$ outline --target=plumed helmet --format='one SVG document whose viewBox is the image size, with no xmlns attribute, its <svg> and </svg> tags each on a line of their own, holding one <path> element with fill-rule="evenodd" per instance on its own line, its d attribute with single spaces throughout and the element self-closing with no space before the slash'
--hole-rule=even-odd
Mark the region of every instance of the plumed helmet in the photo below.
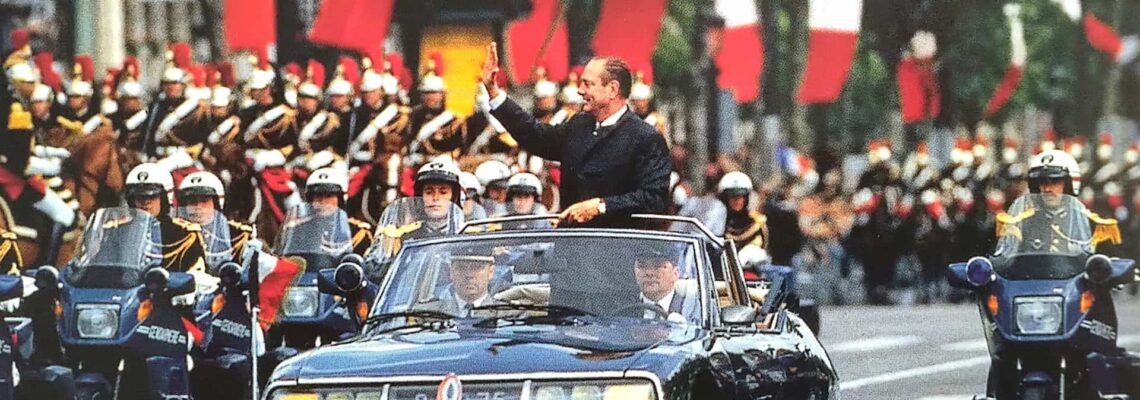
<svg viewBox="0 0 1140 400">
<path fill-rule="evenodd" d="M 1046 180 L 1055 180 L 1062 179 L 1066 180 L 1066 193 L 1075 196 L 1080 190 L 1080 168 L 1077 162 L 1069 153 L 1059 150 L 1049 150 L 1034 156 L 1029 162 L 1028 176 L 1031 193 L 1039 193 L 1041 183 Z"/>
<path fill-rule="evenodd" d="M 537 197 L 542 195 L 542 183 L 538 177 L 530 173 L 517 173 L 508 180 L 508 187 L 507 198 L 509 199 L 516 195 L 525 194 L 533 195 Z"/>
<path fill-rule="evenodd" d="M 346 172 L 338 168 L 327 167 L 319 169 L 313 172 L 306 181 L 305 194 L 306 199 L 309 200 L 313 195 L 318 194 L 339 195 L 344 201 L 348 190 L 349 183 L 349 179 Z"/>
<path fill-rule="evenodd" d="M 124 192 L 124 198 L 129 200 L 135 197 L 145 197 L 158 196 L 165 194 L 167 204 L 172 203 L 173 199 L 174 182 L 171 174 L 167 169 L 156 163 L 144 163 L 135 167 L 129 172 L 125 181 Z"/>
<path fill-rule="evenodd" d="M 415 177 L 414 190 L 416 196 L 423 196 L 424 185 L 428 183 L 443 183 L 451 186 L 452 190 L 453 203 L 460 204 L 460 197 L 462 189 L 460 182 L 460 169 L 450 160 L 437 158 L 420 168 Z"/>
<path fill-rule="evenodd" d="M 194 196 L 208 196 L 215 199 L 216 207 L 220 209 L 224 207 L 225 197 L 225 191 L 224 186 L 220 179 L 212 173 L 207 171 L 199 171 L 187 175 L 180 183 L 177 194 L 180 204 L 185 202 L 181 199 Z"/>
<path fill-rule="evenodd" d="M 750 178 L 745 174 L 738 171 L 726 173 L 721 179 L 718 184 L 718 193 L 722 196 L 748 196 L 753 189 L 753 184 Z"/>
<path fill-rule="evenodd" d="M 511 176 L 511 172 L 509 166 L 502 162 L 497 160 L 487 160 L 480 164 L 475 171 L 475 175 L 483 186 L 488 187 L 495 186 L 501 188 L 505 188 L 507 179 Z"/>
</svg>

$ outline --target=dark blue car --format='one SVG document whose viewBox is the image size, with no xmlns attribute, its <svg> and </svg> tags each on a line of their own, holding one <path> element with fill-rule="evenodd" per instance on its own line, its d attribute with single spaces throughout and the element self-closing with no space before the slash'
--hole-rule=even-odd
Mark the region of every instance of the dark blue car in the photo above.
<svg viewBox="0 0 1140 400">
<path fill-rule="evenodd" d="M 285 361 L 271 374 L 266 399 L 617 399 L 765 398 L 778 399 L 837 399 L 838 377 L 821 343 L 784 301 L 786 286 L 778 278 L 759 289 L 746 286 L 733 248 L 710 235 L 623 229 L 548 229 L 467 234 L 405 243 L 379 286 L 380 294 L 360 335 L 347 341 L 319 347 Z"/>
</svg>

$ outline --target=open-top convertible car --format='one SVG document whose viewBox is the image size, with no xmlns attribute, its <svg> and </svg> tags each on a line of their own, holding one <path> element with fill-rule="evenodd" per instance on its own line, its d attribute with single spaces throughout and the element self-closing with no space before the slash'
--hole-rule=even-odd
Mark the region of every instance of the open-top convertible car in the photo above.
<svg viewBox="0 0 1140 400">
<path fill-rule="evenodd" d="M 774 276 L 761 287 L 748 287 L 737 264 L 735 246 L 713 237 L 699 222 L 674 217 L 634 216 L 659 223 L 664 219 L 694 224 L 698 233 L 681 233 L 650 230 L 569 228 L 530 230 L 497 230 L 506 224 L 537 216 L 472 222 L 458 235 L 405 242 L 389 268 L 358 337 L 311 350 L 283 362 L 273 373 L 265 395 L 267 399 L 360 400 L 449 399 L 692 399 L 722 398 L 837 399 L 838 377 L 825 350 L 793 309 L 782 277 Z M 341 265 L 332 280 L 343 295 L 370 286 L 359 266 Z"/>
</svg>

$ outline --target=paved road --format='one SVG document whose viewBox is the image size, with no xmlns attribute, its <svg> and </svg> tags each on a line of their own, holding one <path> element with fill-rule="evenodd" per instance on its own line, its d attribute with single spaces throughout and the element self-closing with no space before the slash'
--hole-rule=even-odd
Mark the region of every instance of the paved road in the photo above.
<svg viewBox="0 0 1140 400">
<path fill-rule="evenodd" d="M 976 305 L 955 305 L 873 307 L 867 306 L 833 307 L 823 309 L 821 339 L 842 377 L 843 399 L 937 400 L 946 399 L 969 400 L 972 395 L 983 393 L 988 365 L 987 354 Z M 1128 296 L 1117 301 L 1121 324 L 1120 331 L 1122 346 L 1140 350 L 1140 300 Z"/>
</svg>

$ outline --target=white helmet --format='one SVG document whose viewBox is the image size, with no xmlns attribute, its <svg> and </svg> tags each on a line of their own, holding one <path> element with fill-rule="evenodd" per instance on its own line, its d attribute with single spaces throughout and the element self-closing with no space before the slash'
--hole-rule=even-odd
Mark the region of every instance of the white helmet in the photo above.
<svg viewBox="0 0 1140 400">
<path fill-rule="evenodd" d="M 160 82 L 163 83 L 184 83 L 187 75 L 185 71 L 179 68 L 172 67 L 164 70 Z"/>
<path fill-rule="evenodd" d="M 511 171 L 508 165 L 499 160 L 487 160 L 480 164 L 475 171 L 475 175 L 481 184 L 486 187 L 495 186 L 506 186 L 506 182 L 502 182 L 511 177 Z"/>
<path fill-rule="evenodd" d="M 173 202 L 174 181 L 170 172 L 160 165 L 153 163 L 144 163 L 135 167 L 129 172 L 125 181 L 124 190 L 124 197 L 128 200 L 137 196 L 158 196 L 166 193 L 167 205 Z"/>
<path fill-rule="evenodd" d="M 466 191 L 474 190 L 476 194 L 481 196 L 484 192 L 484 188 L 478 178 L 473 174 L 469 172 L 460 172 L 459 178 L 460 184 L 462 188 Z"/>
<path fill-rule="evenodd" d="M 1034 156 L 1029 162 L 1028 180 L 1031 193 L 1039 193 L 1041 181 L 1048 180 L 1067 179 L 1066 193 L 1075 196 L 1081 189 L 1080 167 L 1072 155 L 1064 151 L 1058 150 L 1049 150 Z"/>
<path fill-rule="evenodd" d="M 383 83 L 383 76 L 373 71 L 369 70 L 365 71 L 361 79 L 360 88 L 360 92 L 369 92 L 382 89 Z"/>
<path fill-rule="evenodd" d="M 225 107 L 230 105 L 231 103 L 232 90 L 229 88 L 220 86 L 213 89 L 211 95 L 210 101 L 210 105 L 214 107 Z"/>
<path fill-rule="evenodd" d="M 249 80 L 247 83 L 247 87 L 252 90 L 264 89 L 271 85 L 276 77 L 276 74 L 270 70 L 254 70 L 251 75 Z"/>
<path fill-rule="evenodd" d="M 750 178 L 745 174 L 738 171 L 726 173 L 721 179 L 718 184 L 718 193 L 723 196 L 726 195 L 732 195 L 747 196 L 753 189 L 753 184 Z"/>
<path fill-rule="evenodd" d="M 650 86 L 646 84 L 641 82 L 637 82 L 632 85 L 630 95 L 630 100 L 647 100 L 651 99 L 652 95 L 652 90 Z"/>
<path fill-rule="evenodd" d="M 421 79 L 418 91 L 422 93 L 437 92 L 441 92 L 446 91 L 446 85 L 442 77 L 433 74 L 429 74 Z"/>
<path fill-rule="evenodd" d="M 553 97 L 558 94 L 558 89 L 557 84 L 551 81 L 547 80 L 541 80 L 536 82 L 534 88 L 534 97 L 538 98 Z"/>
<path fill-rule="evenodd" d="M 257 152 L 254 157 L 253 167 L 255 172 L 260 172 L 267 168 L 274 167 L 281 167 L 285 166 L 287 161 L 283 153 L 279 150 L 273 149 L 275 150 L 266 150 Z"/>
<path fill-rule="evenodd" d="M 352 94 L 352 84 L 348 81 L 344 79 L 339 78 L 335 78 L 329 85 L 325 92 L 329 96 L 335 96 L 340 95 L 347 96 Z"/>
<path fill-rule="evenodd" d="M 772 262 L 771 258 L 767 251 L 759 246 L 748 244 L 739 250 L 737 256 L 739 263 L 744 266 L 753 266 L 769 264 Z"/>
<path fill-rule="evenodd" d="M 297 90 L 297 94 L 302 97 L 306 97 L 318 99 L 322 98 L 322 91 L 320 87 L 313 83 L 307 81 L 302 83 Z"/>
<path fill-rule="evenodd" d="M 38 102 L 50 102 L 52 98 L 52 90 L 49 86 L 42 84 L 36 84 L 30 97 L 29 101 L 33 103 Z"/>
<path fill-rule="evenodd" d="M 576 85 L 570 85 L 568 84 L 562 88 L 561 93 L 561 97 L 563 102 L 569 104 L 584 104 L 585 102 L 584 98 L 578 93 L 578 89 Z"/>
<path fill-rule="evenodd" d="M 80 80 L 75 80 L 70 83 L 67 88 L 67 92 L 68 96 L 76 96 L 89 97 L 94 94 L 92 83 Z"/>
<path fill-rule="evenodd" d="M 306 182 L 305 193 L 306 200 L 310 199 L 313 194 L 336 194 L 341 196 L 344 201 L 346 198 L 349 186 L 349 179 L 345 171 L 337 168 L 328 167 L 316 170 L 311 174 Z"/>
<path fill-rule="evenodd" d="M 142 85 L 135 81 L 128 81 L 120 84 L 117 91 L 119 98 L 141 98 L 143 91 Z"/>
<path fill-rule="evenodd" d="M 220 209 L 224 207 L 225 199 L 225 191 L 224 186 L 220 179 L 212 173 L 207 171 L 199 171 L 187 175 L 182 181 L 179 186 L 177 195 L 180 204 L 184 203 L 183 199 L 192 196 L 210 196 L 216 199 L 216 207 Z"/>
<path fill-rule="evenodd" d="M 507 199 L 511 199 L 514 196 L 520 194 L 530 194 L 540 198 L 543 193 L 541 180 L 535 175 L 528 173 L 518 173 L 511 177 L 508 182 L 508 186 Z"/>
<path fill-rule="evenodd" d="M 10 78 L 13 82 L 39 82 L 39 76 L 35 69 L 29 64 L 25 62 L 12 65 L 8 68 L 7 72 Z"/>
<path fill-rule="evenodd" d="M 381 87 L 383 94 L 389 96 L 398 95 L 400 90 L 400 85 L 398 79 L 394 76 L 390 74 L 383 74 L 382 76 Z"/>
<path fill-rule="evenodd" d="M 460 171 L 457 165 L 449 159 L 438 158 L 421 167 L 415 176 L 414 189 L 416 196 L 423 196 L 423 186 L 427 183 L 432 182 L 449 184 L 452 188 L 452 202 L 456 204 L 461 204 L 460 201 L 462 189 L 460 182 Z"/>
</svg>

